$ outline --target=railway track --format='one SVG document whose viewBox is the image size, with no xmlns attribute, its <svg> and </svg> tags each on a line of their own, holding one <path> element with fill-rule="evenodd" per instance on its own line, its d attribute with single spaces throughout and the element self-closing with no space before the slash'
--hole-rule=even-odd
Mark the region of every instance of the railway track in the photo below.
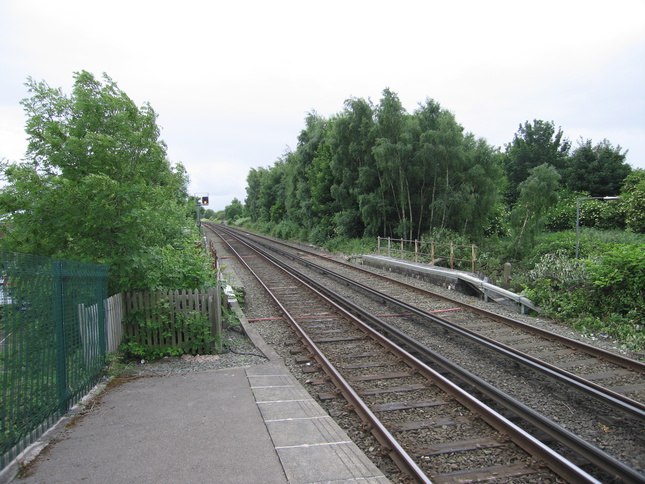
<svg viewBox="0 0 645 484">
<path fill-rule="evenodd" d="M 575 379 L 583 379 L 593 387 L 593 381 L 601 382 L 598 386 L 613 393 L 614 398 L 628 402 L 639 407 L 637 415 L 642 416 L 645 399 L 645 363 L 607 351 L 555 333 L 440 295 L 428 290 L 324 256 L 312 251 L 271 240 L 272 244 L 279 244 L 284 249 L 290 249 L 284 254 L 320 271 L 328 268 L 334 270 L 325 274 L 351 284 L 355 282 L 351 279 L 359 271 L 364 278 L 360 284 L 370 286 L 366 291 L 373 291 L 377 300 L 385 296 L 402 301 L 434 315 L 434 319 L 448 325 L 457 326 L 468 334 L 475 335 L 485 341 L 495 342 L 509 350 L 546 363 L 553 361 L 552 370 Z M 302 257 L 316 257 L 315 263 Z M 271 239 L 254 235 L 267 242 Z"/>
<path fill-rule="evenodd" d="M 506 395 L 502 392 L 497 393 L 497 390 L 484 382 L 480 381 L 466 370 L 456 380 L 468 380 L 467 386 L 475 387 L 479 393 L 485 395 L 484 398 L 492 399 L 503 413 L 506 407 L 511 408 L 510 414 L 516 419 L 519 414 L 526 420 L 531 421 L 533 425 L 551 435 L 551 439 L 555 436 L 559 439 L 567 442 L 567 446 L 576 449 L 577 454 L 584 456 L 583 460 L 588 466 L 590 461 L 595 465 L 599 464 L 606 477 L 610 475 L 612 479 L 618 476 L 625 482 L 641 482 L 642 475 L 617 461 L 596 448 L 579 439 L 574 435 L 563 430 L 550 428 L 543 423 L 519 402 L 512 403 L 509 407 L 506 402 Z M 424 345 L 414 346 L 419 344 L 412 339 L 412 343 L 404 341 L 404 339 L 393 336 L 399 330 L 393 329 L 384 329 L 382 325 L 380 331 L 384 332 L 395 339 L 401 344 L 405 345 L 417 354 L 422 356 L 426 361 L 430 361 L 443 372 L 455 372 L 443 358 L 430 351 Z M 331 321 L 317 321 L 317 326 L 325 331 L 343 331 L 330 328 Z M 380 319 L 362 313 L 361 318 L 366 321 L 372 318 L 375 322 Z M 356 313 L 356 308 L 352 308 L 350 303 L 345 309 Z M 416 411 L 427 416 L 428 408 Z M 445 455 L 441 454 L 441 462 L 446 462 Z M 380 293 L 378 298 L 382 298 L 384 294 Z M 315 271 L 319 271 L 321 267 L 317 267 Z M 569 475 L 566 480 L 571 480 Z M 559 434 L 565 434 L 564 438 Z M 389 372 L 396 375 L 396 372 Z"/>
</svg>

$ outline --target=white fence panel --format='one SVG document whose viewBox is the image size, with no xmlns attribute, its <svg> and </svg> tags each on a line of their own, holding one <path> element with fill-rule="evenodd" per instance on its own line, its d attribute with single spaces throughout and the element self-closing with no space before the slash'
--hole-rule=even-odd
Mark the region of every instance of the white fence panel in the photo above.
<svg viewBox="0 0 645 484">
<path fill-rule="evenodd" d="M 125 311 L 125 302 L 123 292 L 109 297 L 104 303 L 105 311 L 106 333 L 106 352 L 116 352 L 121 342 L 124 334 L 122 322 Z"/>
</svg>

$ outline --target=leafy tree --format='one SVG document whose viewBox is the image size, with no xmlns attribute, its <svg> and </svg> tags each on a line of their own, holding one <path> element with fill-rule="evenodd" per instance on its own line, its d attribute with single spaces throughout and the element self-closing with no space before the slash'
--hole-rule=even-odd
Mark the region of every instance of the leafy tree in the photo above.
<svg viewBox="0 0 645 484">
<path fill-rule="evenodd" d="M 452 225 L 456 222 L 452 217 L 454 211 L 459 211 L 459 206 L 468 201 L 462 197 L 461 188 L 467 188 L 462 185 L 463 179 L 463 173 L 466 169 L 465 144 L 463 129 L 456 121 L 453 114 L 446 110 L 441 110 L 437 116 L 435 126 L 421 134 L 420 140 L 423 145 L 423 155 L 431 165 L 428 182 L 432 188 L 429 203 L 430 212 L 429 227 L 434 228 L 459 230 L 460 226 Z"/>
<path fill-rule="evenodd" d="M 291 185 L 292 189 L 287 198 L 288 202 L 289 218 L 304 227 L 311 228 L 315 224 L 313 208 L 312 191 L 317 181 L 314 174 L 313 165 L 318 155 L 320 146 L 326 141 L 327 120 L 313 111 L 305 119 L 306 127 L 299 136 L 296 156 L 290 158 L 293 167 L 290 173 L 292 178 Z M 309 178 L 314 175 L 314 179 Z"/>
<path fill-rule="evenodd" d="M 265 168 L 252 168 L 247 176 L 247 185 L 246 190 L 247 196 L 245 200 L 245 205 L 249 215 L 253 221 L 259 221 L 268 220 L 268 210 L 265 214 L 265 208 L 262 203 L 261 196 L 262 186 L 266 183 L 265 180 L 268 177 L 269 169 Z"/>
<path fill-rule="evenodd" d="M 267 168 L 252 169 L 247 177 L 247 197 L 245 202 L 249 215 L 253 221 L 264 222 L 280 222 L 286 213 L 286 189 L 284 181 L 287 170 L 285 159 L 283 158 L 276 161 L 273 167 Z"/>
<path fill-rule="evenodd" d="M 310 186 L 311 200 L 312 230 L 311 241 L 315 243 L 320 244 L 333 235 L 333 222 L 334 214 L 338 212 L 338 204 L 331 195 L 331 188 L 333 184 L 333 175 L 331 169 L 332 148 L 330 143 L 331 131 L 330 125 L 334 122 L 334 118 L 327 122 L 323 135 L 323 139 L 319 143 L 314 157 L 306 172 L 306 178 Z"/>
<path fill-rule="evenodd" d="M 203 216 L 202 218 L 204 219 L 211 220 L 215 220 L 217 216 L 216 212 L 214 210 L 210 209 L 204 209 Z"/>
<path fill-rule="evenodd" d="M 224 212 L 225 217 L 228 221 L 233 222 L 244 215 L 244 205 L 235 197 L 230 204 L 225 207 Z"/>
<path fill-rule="evenodd" d="M 388 89 L 385 89 L 380 103 L 376 111 L 376 122 L 375 126 L 376 140 L 372 151 L 375 161 L 381 189 L 385 191 L 387 204 L 393 208 L 397 217 L 395 233 L 402 237 L 412 238 L 412 223 L 414 216 L 410 192 L 409 168 L 412 148 L 409 133 L 407 129 L 408 117 L 397 95 Z"/>
<path fill-rule="evenodd" d="M 312 112 L 306 118 L 296 151 L 288 153 L 272 168 L 253 170 L 249 173 L 246 205 L 253 220 L 278 224 L 284 222 L 283 228 L 295 223 L 317 241 L 323 241 L 334 234 L 351 238 L 397 235 L 412 239 L 433 228 L 460 231 L 479 237 L 490 224 L 491 213 L 497 210 L 503 173 L 500 168 L 499 153 L 484 141 L 464 132 L 451 113 L 430 99 L 411 115 L 405 112 L 397 95 L 387 88 L 376 108 L 368 101 L 353 98 L 346 101 L 344 110 L 327 121 Z"/>
<path fill-rule="evenodd" d="M 528 122 L 520 126 L 511 143 L 506 148 L 504 163 L 505 172 L 509 183 L 508 190 L 508 198 L 510 202 L 515 202 L 519 196 L 520 190 L 519 186 L 529 175 L 531 169 L 546 163 L 552 165 L 560 174 L 565 169 L 570 147 L 570 142 L 564 136 L 561 130 L 556 131 L 552 122 L 546 122 L 539 120 L 534 120 L 532 124 Z"/>
<path fill-rule="evenodd" d="M 563 170 L 565 185 L 572 191 L 586 192 L 595 197 L 614 196 L 619 193 L 625 178 L 631 173 L 632 169 L 626 162 L 626 152 L 621 152 L 621 146 L 613 147 L 609 141 L 605 140 L 593 147 L 590 139 L 583 142 L 579 140 L 579 145 L 574 151 Z"/>
<path fill-rule="evenodd" d="M 516 254 L 519 254 L 522 248 L 532 243 L 535 237 L 543 227 L 546 213 L 558 200 L 557 192 L 560 176 L 554 167 L 546 163 L 531 170 L 530 175 L 519 187 L 520 193 L 519 198 L 511 213 L 511 221 L 515 239 L 513 244 Z"/>
<path fill-rule="evenodd" d="M 490 226 L 501 201 L 501 188 L 503 184 L 503 171 L 498 150 L 492 147 L 483 139 L 476 139 L 471 133 L 464 138 L 465 167 L 460 185 L 461 201 L 459 210 L 454 210 L 452 218 L 457 221 L 453 228 L 478 240 L 482 238 L 486 229 Z"/>
<path fill-rule="evenodd" d="M 353 98 L 345 101 L 345 109 L 333 121 L 329 136 L 330 150 L 330 168 L 333 182 L 330 188 L 330 194 L 335 201 L 337 210 L 334 219 L 337 233 L 350 238 L 362 236 L 366 231 L 366 220 L 369 233 L 377 233 L 384 218 L 383 213 L 386 209 L 381 188 L 377 176 L 372 150 L 374 143 L 374 109 L 370 102 L 360 99 Z M 367 194 L 371 194 L 368 198 L 363 197 Z"/>
<path fill-rule="evenodd" d="M 138 108 L 106 74 L 102 83 L 86 71 L 76 73 L 72 95 L 66 96 L 62 91 L 30 78 L 27 83 L 31 97 L 22 101 L 27 117 L 26 130 L 29 142 L 25 163 L 4 164 L 7 186 L 0 191 L 0 209 L 10 220 L 8 233 L 1 243 L 4 249 L 84 261 L 110 264 L 110 292 L 139 288 L 172 287 L 176 282 L 158 261 L 183 261 L 193 272 L 182 278 L 182 283 L 195 287 L 209 283 L 210 269 L 206 257 L 194 259 L 193 248 L 198 235 L 188 233 L 189 221 L 186 216 L 190 209 L 186 190 L 187 176 L 182 165 L 172 165 L 167 158 L 165 144 L 160 140 L 155 111 L 148 105 Z"/>
</svg>

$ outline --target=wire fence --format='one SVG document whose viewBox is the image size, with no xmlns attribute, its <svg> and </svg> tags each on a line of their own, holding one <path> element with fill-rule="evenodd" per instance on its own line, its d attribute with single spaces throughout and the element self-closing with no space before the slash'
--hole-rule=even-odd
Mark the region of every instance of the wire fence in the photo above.
<svg viewBox="0 0 645 484">
<path fill-rule="evenodd" d="M 108 266 L 52 259 L 24 254 L 0 252 L 0 470 L 9 464 L 18 454 L 39 437 L 95 385 L 104 367 L 104 357 L 106 353 L 105 315 L 104 302 L 107 296 Z"/>
<path fill-rule="evenodd" d="M 395 257 L 416 262 L 429 263 L 433 265 L 444 264 L 452 269 L 469 270 L 474 273 L 476 272 L 476 245 L 460 245 L 452 243 L 442 243 L 400 239 L 386 238 L 378 237 L 378 244 L 377 253 L 382 256 L 382 252 L 389 257 Z"/>
</svg>

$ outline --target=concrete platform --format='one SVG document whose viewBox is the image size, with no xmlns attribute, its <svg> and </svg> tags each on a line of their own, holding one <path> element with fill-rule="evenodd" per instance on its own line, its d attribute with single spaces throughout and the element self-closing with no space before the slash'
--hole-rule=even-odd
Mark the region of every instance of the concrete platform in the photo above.
<svg viewBox="0 0 645 484">
<path fill-rule="evenodd" d="M 410 261 L 378 255 L 363 255 L 359 257 L 365 265 L 418 278 L 437 285 L 480 297 L 486 301 L 492 301 L 512 308 L 523 314 L 529 309 L 538 313 L 542 310 L 529 299 L 525 297 L 489 283 L 480 279 L 471 273 Z"/>
<path fill-rule="evenodd" d="M 65 418 L 56 433 L 44 436 L 55 441 L 43 450 L 44 444 L 31 449 L 32 454 L 42 451 L 30 467 L 27 477 L 15 478 L 13 482 L 24 484 L 47 483 L 108 483 L 137 482 L 141 484 L 176 483 L 204 483 L 245 484 L 258 482 L 274 484 L 340 483 L 383 484 L 390 482 L 290 373 L 277 354 L 262 341 L 234 303 L 233 308 L 242 319 L 243 326 L 253 341 L 269 358 L 269 362 L 262 365 L 133 379 L 110 388 L 86 408 L 92 408 L 81 418 Z M 6 472 L 0 482 L 10 482 Z"/>
</svg>

